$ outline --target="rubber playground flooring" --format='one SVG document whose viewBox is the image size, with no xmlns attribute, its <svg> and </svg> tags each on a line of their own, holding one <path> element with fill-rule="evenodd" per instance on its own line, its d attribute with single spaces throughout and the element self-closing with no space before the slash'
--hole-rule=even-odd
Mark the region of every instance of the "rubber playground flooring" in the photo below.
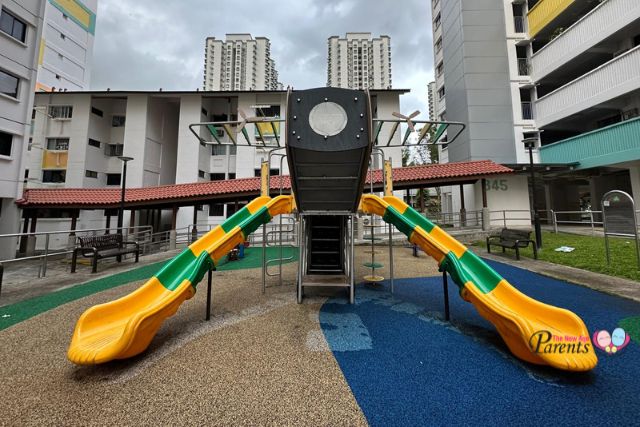
<svg viewBox="0 0 640 427">
<path fill-rule="evenodd" d="M 393 296 L 387 286 L 358 286 L 356 305 L 348 305 L 343 295 L 309 297 L 302 306 L 295 303 L 295 263 L 284 266 L 284 286 L 272 279 L 265 295 L 260 293 L 260 269 L 217 271 L 214 276 L 213 319 L 204 323 L 205 282 L 200 284 L 200 291 L 171 318 L 167 320 L 145 354 L 130 360 L 94 367 L 76 367 L 66 360 L 65 352 L 76 319 L 88 306 L 116 298 L 138 287 L 140 281 L 108 289 L 62 305 L 0 331 L 0 355 L 2 359 L 0 391 L 3 397 L 0 425 L 238 425 L 257 424 L 336 425 L 492 425 L 559 423 L 570 425 L 635 424 L 640 404 L 640 348 L 635 340 L 614 357 L 598 351 L 599 365 L 590 374 L 569 374 L 529 365 L 512 357 L 491 325 L 479 317 L 472 306 L 458 298 L 456 285 L 450 283 L 451 323 L 444 322 L 441 277 L 397 279 Z M 640 314 L 640 304 L 497 263 L 490 264 L 529 296 L 573 310 L 585 320 L 590 331 L 612 328 Z M 395 274 L 400 277 L 438 275 L 435 263 L 407 256 L 399 248 Z M 358 266 L 367 256 L 359 253 Z"/>
</svg>

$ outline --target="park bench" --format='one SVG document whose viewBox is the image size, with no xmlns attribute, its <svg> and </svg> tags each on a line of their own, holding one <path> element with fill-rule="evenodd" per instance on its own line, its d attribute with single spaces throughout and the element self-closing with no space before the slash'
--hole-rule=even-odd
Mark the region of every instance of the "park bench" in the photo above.
<svg viewBox="0 0 640 427">
<path fill-rule="evenodd" d="M 139 245 L 137 242 L 123 241 L 123 236 L 120 234 L 105 234 L 105 235 L 82 237 L 78 237 L 78 241 L 79 245 L 73 251 L 71 267 L 71 272 L 75 274 L 78 254 L 83 256 L 92 258 L 92 273 L 96 273 L 98 260 L 111 257 L 117 257 L 119 263 L 121 260 L 121 256 L 126 254 L 135 253 L 135 262 L 139 262 Z"/>
<path fill-rule="evenodd" d="M 520 261 L 520 254 L 519 252 L 520 248 L 526 248 L 530 243 L 532 246 L 535 260 L 538 257 L 536 244 L 530 237 L 531 231 L 503 228 L 499 234 L 492 235 L 486 238 L 487 248 L 487 252 L 491 254 L 491 245 L 502 247 L 502 252 L 504 253 L 506 248 L 515 249 L 516 259 Z"/>
</svg>

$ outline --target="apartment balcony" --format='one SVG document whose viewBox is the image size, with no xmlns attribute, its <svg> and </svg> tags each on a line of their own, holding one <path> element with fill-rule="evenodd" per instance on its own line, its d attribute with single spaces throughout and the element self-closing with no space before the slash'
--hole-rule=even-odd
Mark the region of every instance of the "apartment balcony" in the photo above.
<svg viewBox="0 0 640 427">
<path fill-rule="evenodd" d="M 577 136 L 545 146 L 540 148 L 541 163 L 579 163 L 576 169 L 585 169 L 622 163 L 640 159 L 640 118 L 636 118 Z"/>
<path fill-rule="evenodd" d="M 532 56 L 532 77 L 534 81 L 538 81 L 572 60 L 586 53 L 619 31 L 640 18 L 640 2 L 636 0 L 609 0 L 600 4 L 541 49 Z"/>
<path fill-rule="evenodd" d="M 535 36 L 551 23 L 573 4 L 583 0 L 540 0 L 529 12 L 527 17 L 528 21 L 529 33 L 531 37 Z"/>
<path fill-rule="evenodd" d="M 536 103 L 537 124 L 540 128 L 628 93 L 640 88 L 640 45 L 602 65 L 539 99 Z"/>
<path fill-rule="evenodd" d="M 66 169 L 68 160 L 68 151 L 54 150 L 43 150 L 42 165 L 42 169 Z"/>
</svg>

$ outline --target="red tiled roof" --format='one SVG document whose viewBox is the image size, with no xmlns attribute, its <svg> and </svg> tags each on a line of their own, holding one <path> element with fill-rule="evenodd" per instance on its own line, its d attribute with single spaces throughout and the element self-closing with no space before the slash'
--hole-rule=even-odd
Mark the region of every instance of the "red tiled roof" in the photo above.
<svg viewBox="0 0 640 427">
<path fill-rule="evenodd" d="M 256 195 L 260 190 L 260 178 L 243 178 L 223 181 L 213 181 L 140 188 L 127 188 L 125 203 L 129 206 L 156 204 L 186 203 L 192 200 L 196 201 L 236 196 L 247 196 Z M 87 209 L 117 207 L 120 201 L 120 188 L 64 188 L 62 189 L 29 189 L 25 191 L 22 199 L 15 202 L 23 208 L 71 207 Z M 397 168 L 393 169 L 393 180 L 395 185 L 425 184 L 441 182 L 446 180 L 477 179 L 487 175 L 511 173 L 511 169 L 488 160 L 481 161 L 439 164 Z M 291 190 L 290 176 L 273 176 L 271 180 L 271 187 L 273 191 L 280 188 L 281 178 L 284 190 Z M 382 184 L 382 171 L 378 170 L 374 172 L 374 184 Z"/>
</svg>

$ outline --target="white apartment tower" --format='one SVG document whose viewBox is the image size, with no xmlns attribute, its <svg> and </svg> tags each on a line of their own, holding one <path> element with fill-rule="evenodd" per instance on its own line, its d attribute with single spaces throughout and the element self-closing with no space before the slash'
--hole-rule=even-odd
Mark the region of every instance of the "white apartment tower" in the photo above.
<svg viewBox="0 0 640 427">
<path fill-rule="evenodd" d="M 97 6 L 98 0 L 47 0 L 45 9 L 43 35 L 39 42 L 38 73 L 36 90 L 47 92 L 53 90 L 84 91 L 89 90 L 96 22 Z"/>
<path fill-rule="evenodd" d="M 436 97 L 437 97 L 436 88 L 436 83 L 437 82 L 433 81 L 428 84 L 428 95 L 429 117 L 430 120 L 437 120 L 437 115 L 438 103 Z"/>
<path fill-rule="evenodd" d="M 31 132 L 31 123 L 33 106 L 39 43 L 42 34 L 45 0 L 0 0 L 0 54 L 3 58 L 0 62 L 0 234 L 16 233 L 20 219 L 20 212 L 15 203 L 16 199 L 21 198 L 25 176 L 25 160 Z M 6 250 L 12 246 L 4 241 L 0 250 L 0 259 L 5 259 L 12 254 Z"/>
<path fill-rule="evenodd" d="M 278 80 L 278 74 L 274 61 L 271 57 L 269 38 L 259 37 L 254 38 L 249 34 L 227 34 L 224 42 L 213 37 L 206 38 L 204 69 L 204 76 L 203 89 L 207 91 L 233 91 L 256 90 L 282 90 L 282 85 Z"/>
<path fill-rule="evenodd" d="M 636 0 L 463 0 L 432 0 L 435 69 L 440 118 L 465 122 L 468 127 L 460 138 L 442 150 L 441 161 L 488 159 L 522 170 L 529 161 L 524 142 L 535 142 L 534 160 L 540 164 L 536 189 L 538 208 L 559 211 L 578 211 L 599 210 L 603 194 L 614 189 L 627 191 L 640 201 L 640 98 L 640 3 Z M 485 189 L 488 194 L 511 191 L 515 183 L 490 183 Z M 513 202 L 508 209 L 529 209 Z M 477 198 L 481 191 L 477 190 L 466 199 Z M 455 186 L 452 190 L 454 203 L 457 198 Z"/>
<path fill-rule="evenodd" d="M 385 35 L 373 39 L 371 33 L 363 33 L 349 32 L 344 39 L 337 36 L 328 37 L 328 46 L 327 86 L 354 89 L 390 89 L 392 85 L 390 37 Z"/>
</svg>

